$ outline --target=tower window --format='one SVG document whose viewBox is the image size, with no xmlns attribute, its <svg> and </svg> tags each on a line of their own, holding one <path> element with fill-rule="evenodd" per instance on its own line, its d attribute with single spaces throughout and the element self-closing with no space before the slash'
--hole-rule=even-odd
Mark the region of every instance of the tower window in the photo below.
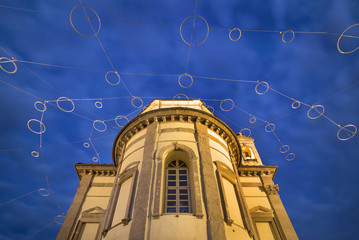
<svg viewBox="0 0 359 240">
<path fill-rule="evenodd" d="M 166 200 L 165 204 L 165 208 L 167 213 L 190 213 L 190 192 L 188 175 L 188 167 L 186 163 L 180 160 L 173 160 L 168 164 L 167 169 Z"/>
<path fill-rule="evenodd" d="M 253 151 L 250 147 L 246 146 L 244 146 L 243 149 L 244 159 L 247 160 L 254 160 L 255 158 L 253 152 Z"/>
</svg>

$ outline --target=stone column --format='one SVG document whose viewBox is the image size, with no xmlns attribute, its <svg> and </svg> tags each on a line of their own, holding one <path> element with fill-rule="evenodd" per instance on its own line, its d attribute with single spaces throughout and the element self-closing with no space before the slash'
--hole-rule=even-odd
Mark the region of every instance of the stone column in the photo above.
<svg viewBox="0 0 359 240">
<path fill-rule="evenodd" d="M 77 219 L 80 212 L 79 212 L 81 208 L 86 195 L 88 191 L 93 178 L 93 174 L 89 175 L 83 174 L 75 196 L 73 201 L 67 213 L 66 217 L 58 234 L 56 239 L 59 240 L 70 239 L 70 235 L 73 229 L 76 225 L 76 219 Z"/>
<path fill-rule="evenodd" d="M 263 186 L 268 196 L 269 201 L 274 211 L 274 213 L 278 220 L 280 226 L 278 226 L 285 237 L 285 239 L 290 240 L 298 240 L 298 237 L 289 218 L 281 200 L 277 192 L 279 189 L 278 190 L 278 185 L 274 185 L 271 175 L 261 175 Z"/>
<path fill-rule="evenodd" d="M 134 208 L 132 218 L 132 222 L 129 237 L 129 239 L 139 240 L 145 239 L 147 228 L 148 212 L 150 196 L 150 191 L 152 179 L 153 158 L 155 149 L 158 123 L 155 122 L 148 126 L 144 145 L 144 150 L 141 169 L 139 176 L 136 197 L 134 201 Z"/>
<path fill-rule="evenodd" d="M 207 215 L 207 219 L 208 239 L 213 240 L 222 239 L 226 239 L 225 229 L 224 224 L 224 220 L 221 209 L 219 192 L 215 174 L 214 171 L 212 158 L 210 153 L 209 140 L 207 126 L 203 125 L 197 121 L 195 124 L 197 141 L 198 147 L 202 181 L 203 187 L 203 191 L 204 201 L 206 209 Z"/>
</svg>

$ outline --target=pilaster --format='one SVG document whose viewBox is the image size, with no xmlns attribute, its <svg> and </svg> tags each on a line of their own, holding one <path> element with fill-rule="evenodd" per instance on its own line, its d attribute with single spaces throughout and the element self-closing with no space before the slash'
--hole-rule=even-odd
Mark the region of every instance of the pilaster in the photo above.
<svg viewBox="0 0 359 240">
<path fill-rule="evenodd" d="M 210 149 L 209 144 L 207 126 L 203 125 L 197 121 L 195 124 L 197 141 L 198 143 L 198 148 L 200 159 L 201 176 L 202 180 L 203 188 L 204 201 L 206 209 L 207 214 L 207 219 L 208 239 L 226 239 L 225 229 L 224 225 L 224 221 L 221 210 L 220 202 L 221 202 L 219 194 L 218 186 L 214 172 L 213 162 L 209 149 Z"/>
<path fill-rule="evenodd" d="M 270 203 L 274 211 L 274 213 L 278 220 L 280 226 L 279 227 L 286 240 L 298 240 L 298 237 L 289 218 L 277 191 L 279 190 L 278 185 L 274 185 L 271 175 L 261 175 L 261 179 L 263 184 L 264 189 L 267 194 Z"/>
<path fill-rule="evenodd" d="M 68 211 L 64 222 L 58 234 L 56 239 L 59 240 L 70 239 L 70 236 L 73 228 L 76 224 L 75 222 L 78 216 L 87 192 L 88 191 L 93 178 L 92 174 L 86 175 L 88 174 L 84 174 L 82 177 L 75 196 L 73 201 Z"/>
<path fill-rule="evenodd" d="M 148 212 L 149 206 L 150 192 L 150 188 L 152 180 L 152 170 L 154 162 L 153 159 L 155 149 L 157 130 L 158 123 L 155 122 L 147 126 L 146 138 L 144 146 L 144 151 L 142 161 L 141 170 L 139 176 L 138 186 L 136 196 L 134 202 L 135 203 L 133 212 L 131 229 L 130 230 L 129 239 L 145 239 L 147 228 Z"/>
</svg>

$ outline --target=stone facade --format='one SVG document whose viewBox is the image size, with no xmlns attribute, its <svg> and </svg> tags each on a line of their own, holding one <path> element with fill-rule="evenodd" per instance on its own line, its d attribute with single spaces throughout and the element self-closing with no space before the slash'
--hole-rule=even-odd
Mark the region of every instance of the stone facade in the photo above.
<svg viewBox="0 0 359 240">
<path fill-rule="evenodd" d="M 88 240 L 133 239 L 254 239 L 298 239 L 278 194 L 278 185 L 273 184 L 273 180 L 277 167 L 273 166 L 264 166 L 254 145 L 254 140 L 235 133 L 223 122 L 210 112 L 201 100 L 154 100 L 142 113 L 132 120 L 120 131 L 115 140 L 113 148 L 113 165 L 85 164 L 76 164 L 75 167 L 80 179 L 78 190 L 59 233 L 57 239 L 84 239 Z"/>
</svg>

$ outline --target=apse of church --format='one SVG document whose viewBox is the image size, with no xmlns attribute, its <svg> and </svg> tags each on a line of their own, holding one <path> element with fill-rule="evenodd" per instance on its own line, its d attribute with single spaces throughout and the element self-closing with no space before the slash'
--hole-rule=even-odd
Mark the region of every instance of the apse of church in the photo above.
<svg viewBox="0 0 359 240">
<path fill-rule="evenodd" d="M 298 239 L 293 227 L 278 194 L 278 185 L 274 184 L 273 179 L 278 167 L 263 165 L 254 143 L 254 139 L 235 133 L 208 109 L 201 100 L 154 100 L 144 111 L 123 127 L 116 137 L 113 147 L 113 164 L 76 164 L 75 168 L 80 180 L 77 192 L 59 233 L 57 239 L 84 239 L 88 240 L 131 239 L 249 239 L 261 240 L 280 239 Z"/>
</svg>

